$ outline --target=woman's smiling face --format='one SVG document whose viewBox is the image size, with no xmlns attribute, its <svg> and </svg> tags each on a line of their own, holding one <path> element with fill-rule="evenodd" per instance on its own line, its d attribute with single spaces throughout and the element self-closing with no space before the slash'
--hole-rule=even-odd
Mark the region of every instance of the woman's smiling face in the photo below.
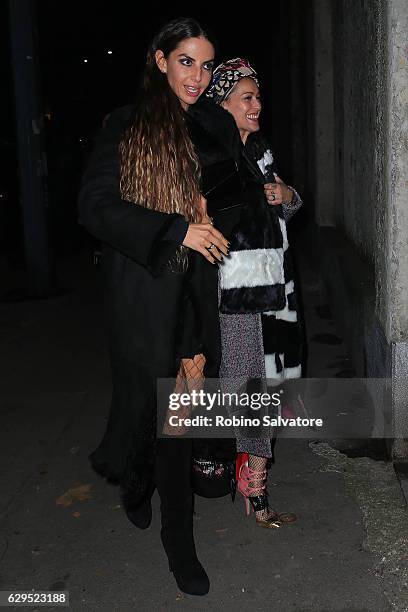
<svg viewBox="0 0 408 612">
<path fill-rule="evenodd" d="M 259 117 L 261 110 L 261 100 L 258 86 L 252 78 L 246 77 L 240 80 L 233 88 L 227 98 L 220 105 L 233 115 L 241 136 L 242 141 L 245 143 L 248 134 L 260 130 Z"/>
<path fill-rule="evenodd" d="M 156 63 L 161 72 L 165 73 L 170 87 L 179 99 L 181 104 L 186 111 L 188 106 L 195 103 L 208 86 L 211 79 L 214 62 L 214 47 L 205 37 L 192 37 L 181 41 L 177 47 L 166 58 L 161 50 L 157 50 L 155 55 Z"/>
</svg>

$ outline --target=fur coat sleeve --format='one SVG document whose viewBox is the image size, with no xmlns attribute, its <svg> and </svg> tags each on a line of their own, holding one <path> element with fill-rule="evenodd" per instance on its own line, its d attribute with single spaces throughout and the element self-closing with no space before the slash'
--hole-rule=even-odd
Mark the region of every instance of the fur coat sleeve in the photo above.
<svg viewBox="0 0 408 612">
<path fill-rule="evenodd" d="M 78 204 L 79 212 L 79 220 L 93 236 L 119 251 L 124 255 L 147 268 L 154 275 L 159 275 L 178 247 L 178 242 L 168 238 L 172 235 L 172 226 L 174 226 L 174 235 L 179 234 L 177 227 L 184 218 L 178 214 L 169 214 L 152 210 L 121 198 L 119 183 L 119 143 L 132 111 L 132 106 L 120 108 L 111 114 L 106 124 L 99 133 L 95 147 L 82 181 Z"/>
<path fill-rule="evenodd" d="M 273 152 L 268 142 L 263 135 L 258 133 L 249 136 L 247 142 L 248 146 L 246 148 L 249 155 L 259 168 L 263 175 L 265 183 L 271 182 L 275 182 L 279 172 Z M 285 222 L 288 222 L 299 209 L 303 205 L 303 201 L 297 192 L 293 187 L 288 186 L 292 193 L 292 198 L 290 202 L 286 202 L 282 204 L 282 211 Z"/>
</svg>

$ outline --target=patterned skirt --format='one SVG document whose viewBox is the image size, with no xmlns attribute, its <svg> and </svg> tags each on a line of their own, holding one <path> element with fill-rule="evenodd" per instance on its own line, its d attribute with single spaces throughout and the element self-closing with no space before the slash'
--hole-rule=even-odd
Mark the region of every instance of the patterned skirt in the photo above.
<svg viewBox="0 0 408 612">
<path fill-rule="evenodd" d="M 249 379 L 262 379 L 268 387 L 290 378 L 299 378 L 301 374 L 301 332 L 297 314 L 293 300 L 287 300 L 285 309 L 259 314 L 220 314 L 221 342 L 222 354 L 220 372 L 223 392 L 236 393 Z M 269 458 L 272 454 L 271 440 L 267 438 L 245 438 L 239 437 L 237 441 L 237 451 Z M 294 295 L 293 281 L 286 284 L 286 295 Z"/>
</svg>

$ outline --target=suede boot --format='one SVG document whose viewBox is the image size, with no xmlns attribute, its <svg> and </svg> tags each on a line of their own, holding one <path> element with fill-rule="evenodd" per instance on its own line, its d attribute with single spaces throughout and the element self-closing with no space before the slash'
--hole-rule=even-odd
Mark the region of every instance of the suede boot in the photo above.
<svg viewBox="0 0 408 612">
<path fill-rule="evenodd" d="M 193 497 L 191 485 L 191 439 L 162 438 L 158 442 L 156 464 L 156 483 L 161 501 L 161 538 L 169 563 L 169 569 L 173 574 L 180 590 L 190 595 L 204 595 L 208 593 L 210 584 L 208 577 L 197 557 L 193 533 Z"/>
</svg>

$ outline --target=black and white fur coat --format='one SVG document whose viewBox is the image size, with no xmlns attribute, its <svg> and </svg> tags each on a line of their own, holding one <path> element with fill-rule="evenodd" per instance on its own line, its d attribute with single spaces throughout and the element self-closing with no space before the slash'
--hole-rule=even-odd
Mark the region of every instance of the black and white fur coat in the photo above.
<svg viewBox="0 0 408 612">
<path fill-rule="evenodd" d="M 298 378 L 301 374 L 301 336 L 291 254 L 287 234 L 286 223 L 302 205 L 302 200 L 296 191 L 291 187 L 293 195 L 290 203 L 272 206 L 268 205 L 263 189 L 263 184 L 275 181 L 278 172 L 272 151 L 260 132 L 249 135 L 242 153 L 253 179 L 250 201 L 243 210 L 230 242 L 230 255 L 220 267 L 219 277 L 220 283 L 220 312 L 229 315 L 259 313 L 261 318 L 266 378 Z"/>
</svg>

